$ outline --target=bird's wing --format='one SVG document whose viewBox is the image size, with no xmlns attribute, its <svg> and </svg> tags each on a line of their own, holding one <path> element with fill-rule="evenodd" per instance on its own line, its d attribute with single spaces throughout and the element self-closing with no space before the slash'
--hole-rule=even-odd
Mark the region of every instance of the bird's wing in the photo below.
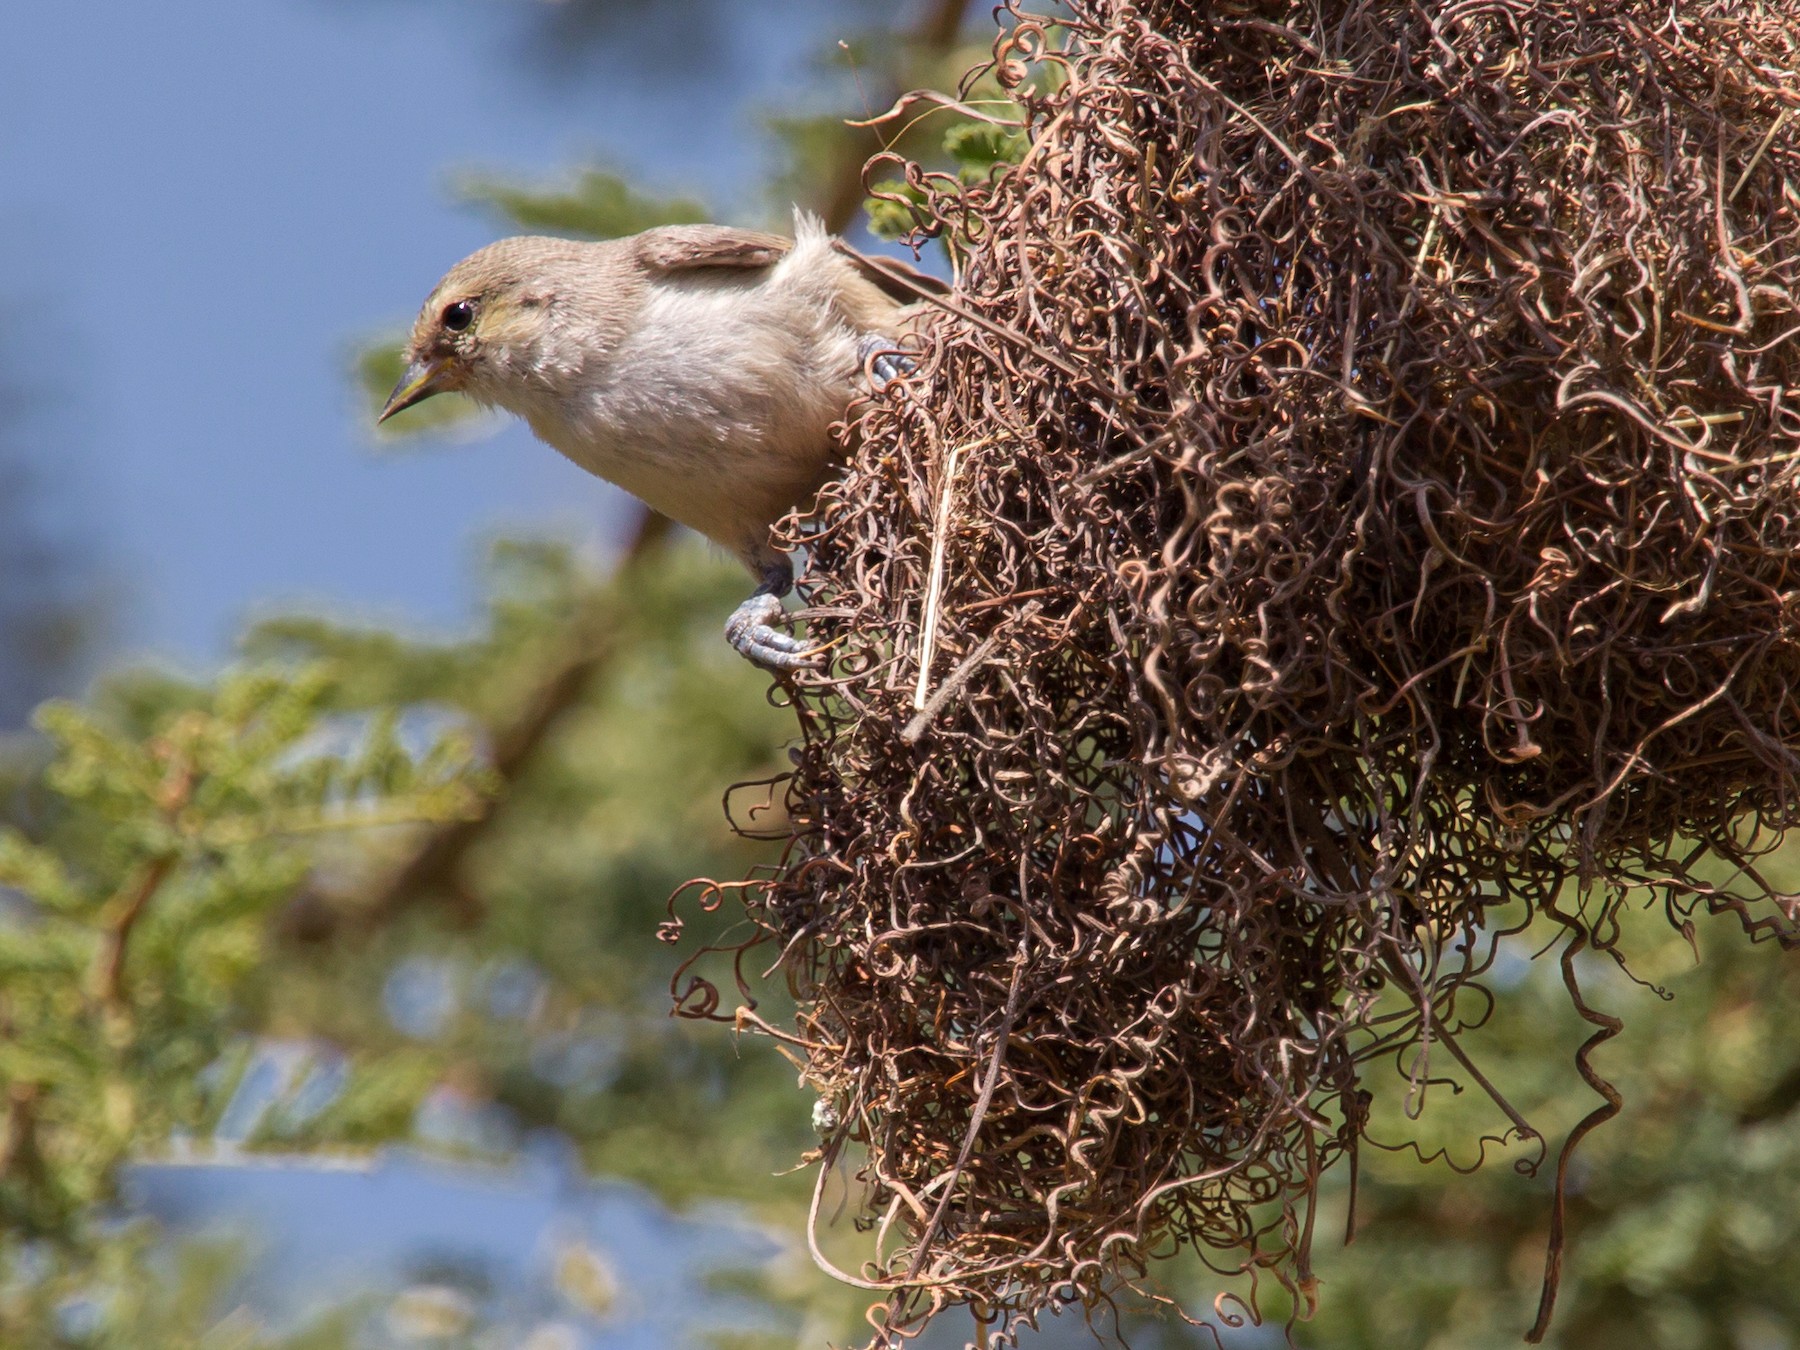
<svg viewBox="0 0 1800 1350">
<path fill-rule="evenodd" d="M 713 224 L 692 224 L 650 228 L 634 238 L 639 260 L 652 271 L 667 272 L 713 268 L 757 269 L 773 265 L 793 248 L 793 240 L 763 232 Z M 869 258 L 839 240 L 832 241 L 836 250 L 849 259 L 868 280 L 902 304 L 914 303 L 925 295 L 945 295 L 950 289 L 943 281 L 910 265 L 888 257 Z"/>
<path fill-rule="evenodd" d="M 635 240 L 638 257 L 645 266 L 655 271 L 672 272 L 705 268 L 759 268 L 773 265 L 792 248 L 792 241 L 772 234 L 712 224 L 659 226 L 642 232 Z"/>
</svg>

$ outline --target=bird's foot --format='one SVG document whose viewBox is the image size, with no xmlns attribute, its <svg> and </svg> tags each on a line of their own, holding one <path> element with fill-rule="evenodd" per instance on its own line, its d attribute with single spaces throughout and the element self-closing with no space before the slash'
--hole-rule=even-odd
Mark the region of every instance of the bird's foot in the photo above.
<svg viewBox="0 0 1800 1350">
<path fill-rule="evenodd" d="M 891 340 L 879 334 L 865 334 L 858 343 L 858 360 L 864 367 L 871 370 L 874 378 L 873 389 L 878 392 L 895 379 L 914 373 L 918 364 L 912 356 L 896 348 Z"/>
<path fill-rule="evenodd" d="M 726 622 L 725 634 L 732 647 L 752 663 L 773 671 L 783 672 L 817 665 L 817 657 L 802 640 L 773 626 L 785 613 L 778 596 L 760 590 L 748 598 L 735 609 Z"/>
</svg>

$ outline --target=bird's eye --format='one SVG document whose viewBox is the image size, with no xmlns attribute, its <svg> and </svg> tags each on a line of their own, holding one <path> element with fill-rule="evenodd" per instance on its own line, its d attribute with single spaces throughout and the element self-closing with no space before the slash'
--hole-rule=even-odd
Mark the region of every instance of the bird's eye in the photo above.
<svg viewBox="0 0 1800 1350">
<path fill-rule="evenodd" d="M 441 321 L 444 328 L 452 332 L 462 332 L 470 326 L 474 315 L 474 309 L 470 302 L 463 300 L 448 305 L 442 312 Z"/>
</svg>

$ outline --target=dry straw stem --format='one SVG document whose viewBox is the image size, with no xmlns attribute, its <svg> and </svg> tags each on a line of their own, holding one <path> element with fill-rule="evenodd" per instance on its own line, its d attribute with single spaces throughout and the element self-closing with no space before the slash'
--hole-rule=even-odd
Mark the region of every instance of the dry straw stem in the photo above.
<svg viewBox="0 0 1800 1350">
<path fill-rule="evenodd" d="M 1363 1138 L 1374 1063 L 1486 1082 L 1462 1036 L 1489 1013 L 1481 978 L 1501 937 L 1534 920 L 1564 934 L 1562 972 L 1593 1035 L 1577 1066 L 1599 1102 L 1575 1138 L 1617 1108 L 1588 1053 L 1617 1028 L 1580 990 L 1576 950 L 1619 956 L 1620 925 L 1729 912 L 1752 937 L 1796 941 L 1800 911 L 1757 866 L 1800 813 L 1800 160 L 1800 21 L 1793 6 L 1527 0 L 1187 4 L 1078 0 L 1063 27 L 1009 10 L 989 71 L 1022 99 L 1031 149 L 1016 170 L 977 185 L 912 168 L 923 230 L 958 241 L 960 285 L 910 377 L 873 400 L 844 475 L 790 531 L 809 548 L 810 629 L 838 658 L 794 685 L 802 738 L 783 790 L 794 833 L 779 868 L 744 896 L 748 912 L 799 1000 L 808 1074 L 839 1122 L 823 1154 L 860 1159 L 875 1239 L 857 1279 L 887 1295 L 873 1315 L 891 1340 L 956 1302 L 1012 1330 L 1062 1301 L 1100 1306 L 1177 1245 L 1248 1281 L 1239 1315 L 1261 1316 L 1271 1279 L 1307 1305 L 1316 1183 Z M 1496 1129 L 1542 1145 L 1536 1126 L 1494 1091 Z M 915 708 L 925 635 L 949 678 Z M 1552 1247 L 1539 1326 L 1547 1326 L 1560 1251 Z"/>
<path fill-rule="evenodd" d="M 945 557 L 948 544 L 956 470 L 962 447 L 952 447 L 944 463 L 926 594 L 923 621 L 923 635 L 919 650 L 917 683 L 913 703 L 914 711 L 922 711 L 927 707 L 930 672 L 935 647 L 942 591 Z"/>
</svg>

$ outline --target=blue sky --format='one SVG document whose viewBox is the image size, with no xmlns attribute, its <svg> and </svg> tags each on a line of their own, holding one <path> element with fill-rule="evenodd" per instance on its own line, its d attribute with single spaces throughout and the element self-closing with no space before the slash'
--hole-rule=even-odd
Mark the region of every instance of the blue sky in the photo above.
<svg viewBox="0 0 1800 1350">
<path fill-rule="evenodd" d="M 482 439 L 399 453 L 378 451 L 346 372 L 355 341 L 402 325 L 446 266 L 502 229 L 446 191 L 455 170 L 486 168 L 538 179 L 594 162 L 625 170 L 648 187 L 699 193 L 727 215 L 756 215 L 770 153 L 757 116 L 820 80 L 812 64 L 838 24 L 854 27 L 857 6 L 798 0 L 771 7 L 724 6 L 725 26 L 710 33 L 691 19 L 708 4 L 664 4 L 546 69 L 544 33 L 556 16 L 549 0 L 76 0 L 10 7 L 0 59 L 0 302 L 12 321 L 4 352 L 50 410 L 34 424 L 50 489 L 44 502 L 94 554 L 114 601 L 113 658 L 153 653 L 199 668 L 220 660 L 244 617 L 297 602 L 428 629 L 459 625 L 471 613 L 472 567 L 483 537 L 497 529 L 553 528 L 604 543 L 621 501 L 512 425 Z"/>
<path fill-rule="evenodd" d="M 510 1164 L 454 1164 L 406 1149 L 387 1150 L 369 1159 L 261 1158 L 143 1162 L 128 1169 L 124 1188 L 136 1207 L 159 1216 L 178 1233 L 229 1243 L 247 1263 L 237 1292 L 278 1328 L 303 1326 L 309 1317 L 359 1295 L 380 1295 L 422 1279 L 421 1266 L 453 1271 L 490 1290 L 480 1310 L 512 1345 L 524 1344 L 534 1324 L 567 1327 L 566 1338 L 541 1337 L 540 1343 L 624 1350 L 656 1350 L 703 1343 L 704 1332 L 751 1324 L 773 1329 L 767 1309 L 719 1288 L 711 1277 L 734 1270 L 750 1273 L 781 1255 L 777 1240 L 720 1208 L 677 1217 L 639 1188 L 616 1182 L 589 1182 L 549 1139 Z M 572 1248 L 587 1254 L 616 1283 L 616 1302 L 599 1317 L 560 1289 L 559 1268 Z"/>
</svg>

